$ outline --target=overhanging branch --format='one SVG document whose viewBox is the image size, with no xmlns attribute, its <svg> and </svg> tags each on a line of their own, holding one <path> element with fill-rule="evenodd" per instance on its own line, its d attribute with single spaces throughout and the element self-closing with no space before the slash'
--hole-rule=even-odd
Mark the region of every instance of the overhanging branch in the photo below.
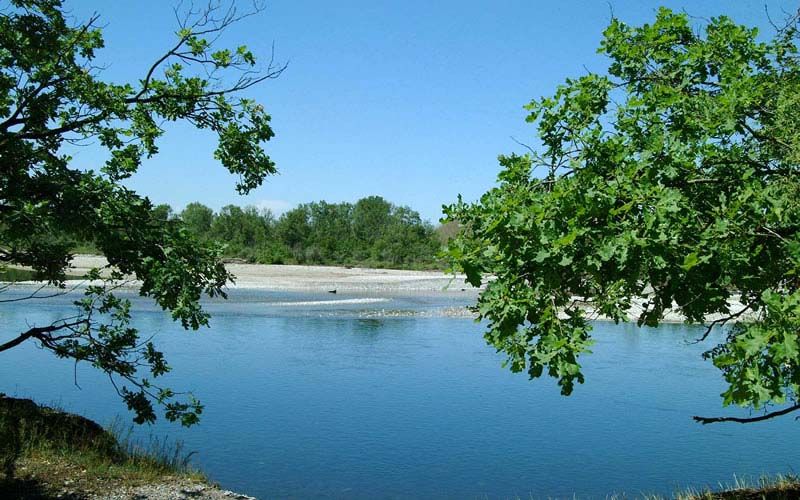
<svg viewBox="0 0 800 500">
<path fill-rule="evenodd" d="M 783 409 L 768 413 L 755 417 L 748 417 L 744 418 L 738 417 L 711 417 L 693 416 L 692 419 L 704 425 L 714 423 L 721 422 L 752 423 L 771 419 L 777 417 L 782 416 L 795 411 L 800 410 L 800 403 L 791 406 Z"/>
<path fill-rule="evenodd" d="M 46 344 L 54 340 L 50 334 L 60 330 L 73 328 L 87 323 L 88 319 L 82 319 L 76 321 L 47 326 L 48 327 L 34 327 L 23 333 L 17 337 L 7 342 L 0 345 L 0 352 L 6 351 L 19 345 L 32 337 Z"/>
</svg>

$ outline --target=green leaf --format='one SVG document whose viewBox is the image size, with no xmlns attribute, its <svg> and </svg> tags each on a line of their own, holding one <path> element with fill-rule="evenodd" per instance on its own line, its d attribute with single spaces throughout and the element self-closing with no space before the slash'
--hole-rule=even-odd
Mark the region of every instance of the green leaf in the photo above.
<svg viewBox="0 0 800 500">
<path fill-rule="evenodd" d="M 684 257 L 683 263 L 680 267 L 684 270 L 687 271 L 691 269 L 697 265 L 700 261 L 697 252 L 692 252 Z"/>
</svg>

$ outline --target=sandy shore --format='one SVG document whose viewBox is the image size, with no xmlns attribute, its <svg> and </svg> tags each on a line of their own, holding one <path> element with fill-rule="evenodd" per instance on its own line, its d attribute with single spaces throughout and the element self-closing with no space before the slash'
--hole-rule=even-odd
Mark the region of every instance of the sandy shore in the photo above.
<svg viewBox="0 0 800 500">
<path fill-rule="evenodd" d="M 464 276 L 457 276 L 435 271 L 414 271 L 323 266 L 273 265 L 247 264 L 227 264 L 226 268 L 237 277 L 232 287 L 271 290 L 282 290 L 313 291 L 326 292 L 331 290 L 357 292 L 459 292 L 475 289 L 464 282 Z M 108 264 L 103 256 L 77 255 L 72 262 L 71 273 L 82 274 L 93 268 L 102 268 Z"/>
<path fill-rule="evenodd" d="M 473 304 L 479 290 L 466 283 L 463 275 L 453 275 L 435 271 L 416 271 L 318 266 L 239 264 L 226 264 L 227 269 L 237 277 L 235 283 L 229 286 L 233 288 L 278 291 L 326 292 L 333 291 L 369 296 L 382 295 L 404 295 L 433 296 L 456 294 L 466 297 L 472 296 L 469 302 Z M 101 268 L 107 265 L 105 257 L 92 255 L 78 255 L 72 260 L 70 274 L 83 274 L 93 268 Z M 642 305 L 645 299 L 635 299 L 628 313 L 628 321 L 636 321 L 642 312 Z M 685 317 L 674 311 L 667 311 L 662 322 L 683 322 Z M 743 306 L 735 296 L 729 303 L 731 312 L 739 311 Z M 452 316 L 472 315 L 465 309 L 458 308 L 458 311 L 449 311 L 447 315 Z M 586 313 L 594 319 L 603 320 L 607 318 L 595 314 L 590 307 L 584 307 Z M 712 321 L 722 316 L 715 314 L 707 317 L 705 321 Z M 752 319 L 752 312 L 741 316 L 741 320 Z"/>
</svg>

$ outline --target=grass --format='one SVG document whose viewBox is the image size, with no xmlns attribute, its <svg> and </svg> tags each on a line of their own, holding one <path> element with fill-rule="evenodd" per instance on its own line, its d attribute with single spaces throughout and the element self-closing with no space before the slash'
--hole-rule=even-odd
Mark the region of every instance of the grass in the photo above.
<svg viewBox="0 0 800 500">
<path fill-rule="evenodd" d="M 172 444 L 167 440 L 152 439 L 144 444 L 132 439 L 132 428 L 125 430 L 118 422 L 107 430 L 88 419 L 56 409 L 38 405 L 30 400 L 0 396 L 0 479 L 0 498 L 52 498 L 60 496 L 70 498 L 82 498 L 90 494 L 103 494 L 125 488 L 180 478 L 204 483 L 208 482 L 205 476 L 190 467 L 189 460 L 192 454 L 185 454 L 180 444 Z"/>
<path fill-rule="evenodd" d="M 687 490 L 674 497 L 681 500 L 773 500 L 796 499 L 800 498 L 800 478 L 794 475 L 777 475 L 775 476 L 763 476 L 754 482 L 734 476 L 733 484 L 721 484 L 719 491 L 712 491 L 708 489 L 700 491 L 694 490 Z"/>
<path fill-rule="evenodd" d="M 720 483 L 716 489 L 706 488 L 700 489 L 692 488 L 681 490 L 668 497 L 652 494 L 641 494 L 635 495 L 617 494 L 609 496 L 606 500 L 624 500 L 630 498 L 641 498 L 647 500 L 664 500 L 668 498 L 679 500 L 789 500 L 800 499 L 800 477 L 792 474 L 788 475 L 763 476 L 754 481 L 734 476 L 733 483 Z"/>
</svg>

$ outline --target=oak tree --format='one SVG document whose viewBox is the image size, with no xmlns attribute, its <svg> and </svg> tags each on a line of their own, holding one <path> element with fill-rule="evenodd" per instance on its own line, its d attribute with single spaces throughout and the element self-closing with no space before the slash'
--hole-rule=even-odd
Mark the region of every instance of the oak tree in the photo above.
<svg viewBox="0 0 800 500">
<path fill-rule="evenodd" d="M 208 323 L 209 316 L 200 306 L 201 296 L 225 296 L 225 286 L 232 278 L 219 261 L 219 247 L 196 240 L 182 225 L 123 184 L 145 160 L 156 154 L 167 122 L 182 122 L 215 134 L 217 145 L 213 157 L 239 179 L 235 188 L 243 194 L 260 185 L 264 177 L 277 171 L 262 145 L 273 136 L 269 116 L 260 104 L 241 96 L 243 91 L 280 74 L 284 66 L 259 65 L 248 47 L 216 47 L 221 32 L 258 9 L 242 14 L 234 7 L 214 3 L 176 15 L 179 24 L 173 44 L 141 70 L 141 78 L 130 82 L 108 82 L 94 61 L 104 42 L 97 15 L 76 25 L 65 14 L 61 0 L 11 0 L 0 5 L 0 245 L 0 261 L 5 265 L 27 266 L 35 271 L 37 279 L 62 288 L 75 241 L 92 242 L 108 259 L 111 275 L 92 270 L 76 316 L 49 324 L 20 328 L 12 338 L 0 339 L 0 352 L 31 341 L 60 357 L 88 363 L 107 373 L 139 423 L 156 419 L 154 406 L 163 405 L 167 419 L 194 424 L 203 407 L 192 396 L 182 397 L 154 381 L 170 369 L 162 354 L 131 325 L 130 302 L 115 292 L 123 276 L 137 278 L 139 295 L 151 298 L 185 328 L 196 329 Z M 94 166 L 76 165 L 67 153 L 70 145 L 89 141 L 106 151 L 106 161 Z"/>
<path fill-rule="evenodd" d="M 534 378 L 546 373 L 557 380 L 564 395 L 584 380 L 579 359 L 592 345 L 589 309 L 617 322 L 626 321 L 633 305 L 640 306 L 639 325 L 658 326 L 669 310 L 676 310 L 690 323 L 706 323 L 703 341 L 720 338 L 710 332 L 724 328 L 722 340 L 711 345 L 704 356 L 720 369 L 727 384 L 722 403 L 760 410 L 751 417 L 694 417 L 701 422 L 762 420 L 800 409 L 800 84 L 797 16 L 778 29 L 773 39 L 762 42 L 756 29 L 739 26 L 726 16 L 714 18 L 697 31 L 687 15 L 661 8 L 652 24 L 630 26 L 614 18 L 604 33 L 599 51 L 610 62 L 607 73 L 590 73 L 566 80 L 552 95 L 530 102 L 528 120 L 537 126 L 538 142 L 524 155 L 500 156 L 499 184 L 475 203 L 458 202 L 446 208 L 447 220 L 458 222 L 464 229 L 450 244 L 449 254 L 473 285 L 486 284 L 475 309 L 487 325 L 486 340 L 507 356 L 510 368 Z"/>
</svg>

